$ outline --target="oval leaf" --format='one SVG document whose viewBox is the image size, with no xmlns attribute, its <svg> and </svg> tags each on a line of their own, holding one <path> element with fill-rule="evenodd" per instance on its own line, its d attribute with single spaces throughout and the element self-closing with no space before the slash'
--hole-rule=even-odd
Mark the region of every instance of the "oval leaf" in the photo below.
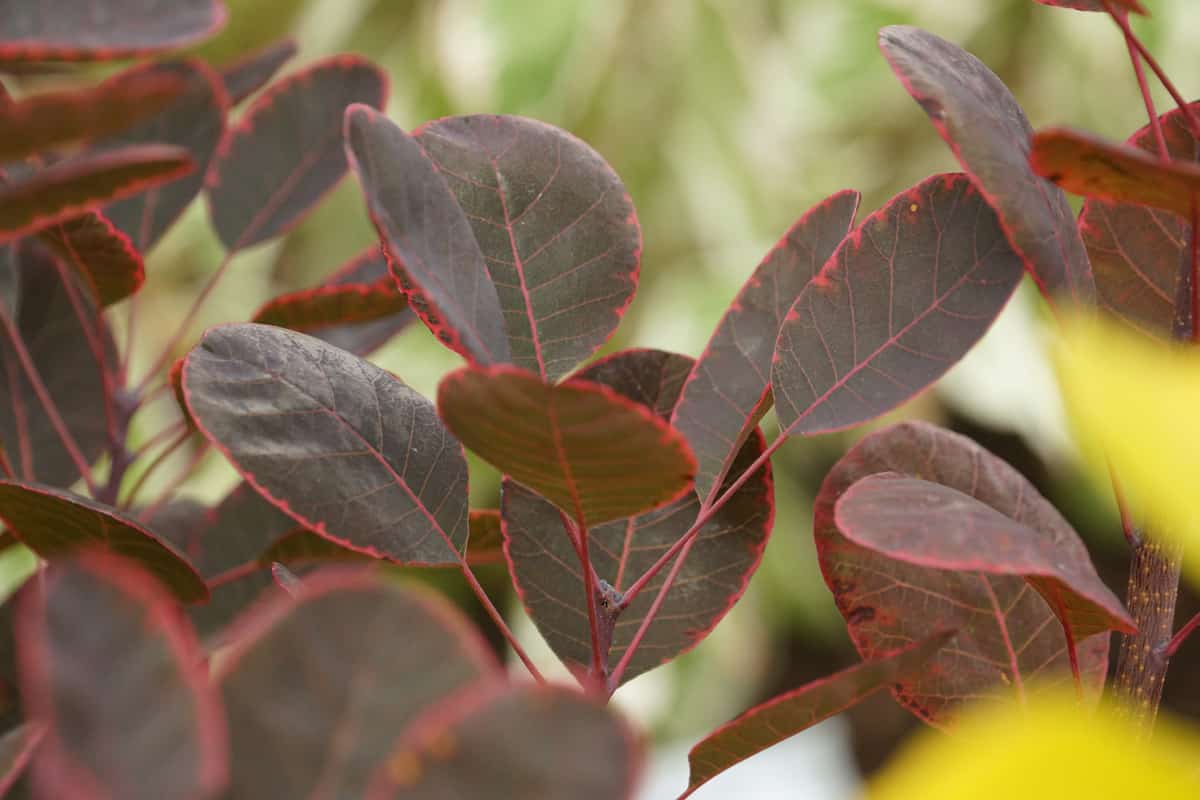
<svg viewBox="0 0 1200 800">
<path fill-rule="evenodd" d="M 835 506 L 835 522 L 840 533 L 852 542 L 898 561 L 937 569 L 1024 577 L 1044 598 L 1064 625 L 1070 625 L 1077 640 L 1112 629 L 1128 633 L 1136 632 L 1135 625 L 1119 599 L 1104 585 L 1079 541 L 1064 542 L 1051 539 L 963 492 L 946 486 L 892 473 L 882 473 L 861 479 L 845 491 Z M 1069 530 L 1064 523 L 1060 532 Z"/>
<path fill-rule="evenodd" d="M 294 57 L 297 51 L 297 42 L 293 39 L 287 38 L 268 45 L 232 63 L 221 70 L 221 79 L 231 104 L 238 104 L 266 85 L 288 60 Z"/>
<path fill-rule="evenodd" d="M 1050 606 L 1022 577 L 949 571 L 899 562 L 855 543 L 841 534 L 835 520 L 835 502 L 858 480 L 877 473 L 892 472 L 938 483 L 969 495 L 1058 544 L 1061 559 L 1087 558 L 1086 550 L 1060 514 L 1014 469 L 966 438 L 919 421 L 897 425 L 868 436 L 846 454 L 826 477 L 814 504 L 814 538 L 823 575 L 847 624 L 851 639 L 864 659 L 871 659 L 903 643 L 920 641 L 948 628 L 959 631 L 953 643 L 938 653 L 920 676 L 899 681 L 891 691 L 912 713 L 936 725 L 951 721 L 964 700 L 983 696 L 1010 697 L 1027 689 L 1031 680 L 1046 688 L 1071 681 L 1064 633 Z M 1089 691 L 1102 687 L 1107 666 L 1108 636 L 1093 636 L 1079 643 L 1079 664 Z"/>
<path fill-rule="evenodd" d="M 467 692 L 438 706 L 411 726 L 376 775 L 366 796 L 371 800 L 431 800 L 454 797 L 458 800 L 490 800 L 494 798 L 536 798 L 540 800 L 629 800 L 640 769 L 640 750 L 632 733 L 617 715 L 577 692 L 557 687 L 533 686 L 511 688 L 497 686 Z"/>
<path fill-rule="evenodd" d="M 258 97 L 224 139 L 208 177 L 208 197 L 213 226 L 229 251 L 245 249 L 289 230 L 345 175 L 347 163 L 342 141 L 342 112 L 348 105 L 362 103 L 381 109 L 387 100 L 387 76 L 374 65 L 358 57 L 342 55 L 323 60 L 280 81 Z"/>
<path fill-rule="evenodd" d="M 845 191 L 830 197 L 804 214 L 772 249 L 749 278 L 721 320 L 687 380 L 671 423 L 686 437 L 698 460 L 696 491 L 701 499 L 709 499 L 714 486 L 722 480 L 747 437 L 770 406 L 770 369 L 775 343 L 784 317 L 803 288 L 818 274 L 851 229 L 861 196 L 857 192 Z"/>
<path fill-rule="evenodd" d="M 645 511 L 675 500 L 689 488 L 696 463 L 682 437 L 651 411 L 604 386 L 584 379 L 557 385 L 546 384 L 533 374 L 512 366 L 485 368 L 471 366 L 460 369 L 443 378 L 438 389 L 438 410 L 446 425 L 471 449 L 502 472 L 554 503 L 574 520 L 588 527 Z"/>
<path fill-rule="evenodd" d="M 1095 293 L 1091 269 L 1067 199 L 1062 190 L 1034 174 L 1029 165 L 1031 126 L 1010 91 L 982 62 L 953 44 L 927 32 L 906 26 L 889 26 L 880 31 L 879 45 L 897 76 L 930 117 L 935 127 L 995 210 L 1013 247 L 1021 254 L 1032 277 L 1046 296 L 1064 294 L 1077 303 L 1091 303 Z"/>
<path fill-rule="evenodd" d="M 159 538 L 111 508 L 86 498 L 45 486 L 20 484 L 0 479 L 0 519 L 17 538 L 42 558 L 53 562 L 91 548 L 100 548 L 136 561 L 148 570 L 184 602 L 200 602 L 208 599 L 208 590 L 200 576 L 184 555 L 168 542 Z"/>
<path fill-rule="evenodd" d="M 785 435 L 825 433 L 859 424 L 899 406 L 938 379 L 980 339 L 1008 301 L 1022 277 L 1022 263 L 1007 242 L 994 213 L 965 175 L 932 176 L 868 217 L 805 288 L 791 308 L 780 331 L 771 376 L 776 412 Z"/>
<path fill-rule="evenodd" d="M 465 688 L 501 680 L 502 672 L 476 630 L 439 597 L 387 585 L 366 576 L 329 572 L 300 582 L 296 599 L 280 593 L 248 615 L 229 657 L 222 665 L 220 682 L 229 720 L 232 759 L 229 797 L 362 797 L 376 768 L 388 758 L 390 745 L 426 708 Z"/>
<path fill-rule="evenodd" d="M 407 300 L 389 276 L 371 284 L 355 284 L 347 283 L 323 286 L 285 294 L 268 301 L 254 314 L 253 322 L 278 326 L 302 332 L 312 332 L 336 326 L 370 322 L 403 312 L 408 306 Z"/>
<path fill-rule="evenodd" d="M 44 229 L 39 236 L 59 257 L 84 279 L 103 307 L 119 301 L 135 293 L 141 286 L 145 278 L 143 258 L 127 235 L 115 227 L 109 219 L 93 211 L 66 220 L 60 224 Z"/>
<path fill-rule="evenodd" d="M 216 32 L 226 22 L 227 12 L 221 0 L 55 0 L 0 0 L 0 61 L 91 60 L 113 59 L 167 50 L 204 39 Z"/>
<path fill-rule="evenodd" d="M 132 195 L 189 173 L 194 166 L 189 154 L 180 148 L 164 145 L 141 145 L 72 158 L 38 170 L 22 181 L 0 186 L 0 243 L 61 222 L 100 205 Z"/>
<path fill-rule="evenodd" d="M 444 181 L 415 140 L 381 114 L 361 105 L 348 109 L 345 118 L 347 150 L 365 196 L 368 208 L 392 263 L 393 273 L 408 294 L 413 309 L 442 342 L 473 362 L 482 364 L 505 363 L 511 360 L 504 319 L 497 293 L 469 223 Z"/>
<path fill-rule="evenodd" d="M 223 785 L 227 772 L 224 721 L 217 692 L 209 680 L 206 659 L 187 624 L 178 616 L 176 603 L 150 576 L 123 560 L 91 552 L 75 563 L 50 571 L 43 592 L 32 592 L 23 606 L 19 629 L 22 685 L 27 707 L 49 728 L 34 764 L 34 780 L 46 797 L 98 798 L 105 797 L 153 800 L 186 800 L 213 796 Z"/>
<path fill-rule="evenodd" d="M 690 769 L 689 784 L 680 800 L 728 769 L 780 742 L 852 707 L 877 691 L 919 671 L 955 634 L 948 632 L 868 661 L 863 662 L 779 696 L 749 710 L 710 734 L 690 750 L 688 757 Z"/>
<path fill-rule="evenodd" d="M 398 304 L 403 297 L 405 306 L 396 313 L 371 321 L 330 326 L 311 331 L 315 337 L 355 354 L 364 357 L 380 347 L 414 321 L 416 317 L 390 275 L 386 256 L 378 245 L 373 245 L 341 267 L 317 288 L 335 290 L 342 286 L 377 287 L 383 282 L 388 282 L 393 293 L 392 302 Z"/>
<path fill-rule="evenodd" d="M 686 652 L 703 640 L 742 595 L 761 558 L 772 526 L 773 500 L 770 465 L 756 472 L 698 535 L 670 591 L 622 677 L 623 683 Z M 506 555 L 517 594 L 550 647 L 568 666 L 589 665 L 591 656 L 586 593 L 572 531 L 565 526 L 562 515 L 551 503 L 507 479 L 502 489 L 502 514 Z M 701 505 L 696 493 L 689 494 L 658 510 L 594 526 L 588 532 L 591 567 L 610 589 L 598 599 L 602 609 L 607 608 L 692 527 Z M 618 353 L 592 365 L 576 377 L 602 383 L 665 420 L 670 417 L 693 362 L 689 357 L 653 350 L 632 350 Z M 605 664 L 611 667 L 623 656 L 665 580 L 666 569 L 652 579 L 610 626 Z M 729 485 L 762 453 L 763 436 L 755 430 L 737 458 Z"/>
<path fill-rule="evenodd" d="M 641 253 L 641 233 L 632 201 L 617 174 L 590 146 L 559 128 L 523 117 L 478 115 L 446 118 L 423 125 L 412 134 L 447 184 L 469 221 L 496 289 L 504 316 L 513 363 L 554 382 L 594 352 L 610 337 L 633 297 L 637 283 Z"/>
<path fill-rule="evenodd" d="M 460 564 L 467 537 L 467 465 L 460 445 L 443 427 L 430 403 L 391 374 L 342 350 L 302 334 L 261 324 L 226 325 L 210 330 L 187 358 L 183 372 L 183 388 L 187 406 L 198 427 L 260 493 L 300 524 L 354 550 L 408 564 Z"/>
</svg>

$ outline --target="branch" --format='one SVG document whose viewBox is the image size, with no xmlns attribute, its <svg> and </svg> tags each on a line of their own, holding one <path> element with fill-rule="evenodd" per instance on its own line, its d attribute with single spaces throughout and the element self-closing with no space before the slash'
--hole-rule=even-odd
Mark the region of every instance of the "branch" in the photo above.
<svg viewBox="0 0 1200 800">
<path fill-rule="evenodd" d="M 1165 654 L 1168 659 L 1174 656 L 1188 636 L 1200 626 L 1200 613 L 1197 613 L 1191 620 L 1180 629 L 1168 644 Z"/>
</svg>

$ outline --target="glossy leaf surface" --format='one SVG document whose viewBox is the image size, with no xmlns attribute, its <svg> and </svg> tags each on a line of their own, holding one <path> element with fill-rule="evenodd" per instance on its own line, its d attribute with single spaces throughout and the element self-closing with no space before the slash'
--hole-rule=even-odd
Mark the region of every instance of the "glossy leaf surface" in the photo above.
<svg viewBox="0 0 1200 800">
<path fill-rule="evenodd" d="M 1029 165 L 1031 126 L 1010 91 L 983 63 L 957 46 L 925 31 L 905 26 L 889 26 L 880 31 L 880 47 L 897 75 L 929 116 L 935 127 L 995 210 L 1014 248 L 1021 254 L 1031 275 L 1047 296 L 1065 295 L 1076 303 L 1091 303 L 1095 292 L 1092 273 L 1065 194 L 1060 189 L 1034 174 Z"/>
<path fill-rule="evenodd" d="M 301 525 L 362 553 L 410 564 L 458 564 L 467 541 L 467 468 L 460 444 L 443 427 L 430 403 L 389 373 L 342 350 L 308 336 L 269 326 L 246 324 L 211 329 L 187 358 L 182 376 L 186 403 L 199 428 L 258 491 Z"/>
<path fill-rule="evenodd" d="M 213 225 L 226 248 L 232 251 L 245 249 L 289 230 L 345 175 L 347 163 L 342 141 L 342 110 L 357 102 L 382 109 L 387 97 L 387 77 L 374 65 L 355 56 L 335 56 L 288 76 L 257 97 L 225 138 L 208 177 L 208 198 Z"/>
<path fill-rule="evenodd" d="M 369 800 L 432 800 L 451 797 L 457 800 L 489 800 L 493 798 L 536 798 L 540 800 L 629 800 L 640 768 L 640 751 L 631 732 L 617 715 L 577 692 L 561 688 L 531 686 L 512 688 L 498 687 L 465 693 L 439 706 L 413 724 L 372 781 Z"/>
<path fill-rule="evenodd" d="M 97 212 L 91 211 L 44 229 L 39 238 L 52 249 L 62 261 L 83 278 L 90 291 L 99 301 L 102 307 L 119 301 L 135 293 L 141 286 L 145 278 L 143 259 L 127 235 L 117 228 L 109 219 Z"/>
<path fill-rule="evenodd" d="M 781 323 L 798 295 L 826 263 L 851 229 L 861 195 L 847 190 L 826 199 L 803 215 L 760 263 L 723 316 L 707 346 L 693 367 L 671 421 L 689 442 L 698 461 L 696 492 L 701 499 L 707 498 L 771 402 L 770 391 L 771 362 Z"/>
<path fill-rule="evenodd" d="M 212 797 L 226 778 L 225 729 L 217 692 L 209 680 L 205 656 L 171 598 L 154 579 L 128 562 L 93 553 L 49 573 L 42 593 L 32 593 L 23 606 L 20 633 L 22 685 L 28 707 L 49 728 L 34 764 L 34 778 L 43 796 L 81 798 L 119 797 L 134 800 L 185 800 Z"/>
<path fill-rule="evenodd" d="M 675 657 L 700 643 L 741 596 L 763 553 L 774 515 L 770 466 L 757 472 L 699 533 L 673 586 L 622 677 L 624 682 Z M 590 635 L 583 578 L 573 538 L 559 511 L 545 499 L 508 480 L 501 493 L 506 553 L 517 594 L 550 647 L 568 665 L 590 664 Z M 598 577 L 611 587 L 615 598 L 625 591 L 692 527 L 701 505 L 696 494 L 689 493 L 660 509 L 595 526 L 589 530 L 591 564 Z M 689 357 L 653 350 L 631 350 L 617 353 L 587 368 L 578 377 L 603 384 L 665 420 L 670 417 L 693 363 Z M 608 665 L 614 667 L 628 647 L 665 580 L 665 569 L 652 579 L 616 620 L 612 628 Z M 763 452 L 763 436 L 754 431 L 735 462 L 728 485 Z"/>
<path fill-rule="evenodd" d="M 333 572 L 303 580 L 294 599 L 280 592 L 241 623 L 244 631 L 221 670 L 220 682 L 229 720 L 232 760 L 231 797 L 363 797 L 372 775 L 388 756 L 391 745 L 418 715 L 444 698 L 475 684 L 501 680 L 501 672 L 476 631 L 441 599 L 370 579 Z"/>
<path fill-rule="evenodd" d="M 553 382 L 562 377 L 605 342 L 615 329 L 636 289 L 641 253 L 641 234 L 631 198 L 616 173 L 590 146 L 559 128 L 524 117 L 479 115 L 441 119 L 422 126 L 413 135 L 445 181 L 469 221 L 496 289 L 505 320 L 512 362 Z"/>
<path fill-rule="evenodd" d="M 689 488 L 696 463 L 682 437 L 648 409 L 599 384 L 583 379 L 556 385 L 545 384 L 536 375 L 516 367 L 502 366 L 493 368 L 463 367 L 444 378 L 438 388 L 438 410 L 444 422 L 468 447 L 505 474 L 549 500 L 570 517 L 590 527 L 651 509 L 676 499 Z"/>
<path fill-rule="evenodd" d="M 982 696 L 1019 697 L 1033 684 L 1043 687 L 1070 683 L 1070 674 L 1063 630 L 1048 603 L 1021 577 L 941 570 L 897 561 L 852 542 L 839 532 L 835 518 L 835 503 L 854 483 L 872 474 L 891 472 L 938 483 L 967 494 L 1064 547 L 1064 558 L 1083 547 L 1059 513 L 1015 470 L 966 438 L 925 423 L 913 422 L 894 426 L 868 436 L 846 454 L 826 477 L 814 505 L 814 535 L 820 567 L 857 649 L 865 660 L 948 629 L 959 630 L 953 642 L 938 653 L 919 677 L 899 681 L 891 691 L 906 708 L 926 720 L 940 725 L 952 721 L 963 700 Z M 1089 693 L 1103 684 L 1107 664 L 1108 636 L 1100 635 L 1079 642 L 1079 663 Z"/>
<path fill-rule="evenodd" d="M 288 38 L 275 42 L 247 55 L 221 70 L 221 79 L 231 104 L 239 103 L 266 85 L 275 75 L 297 52 L 296 40 Z"/>
<path fill-rule="evenodd" d="M 143 145 L 81 156 L 40 169 L 22 181 L 0 186 L 0 243 L 64 221 L 97 206 L 126 197 L 187 174 L 195 166 L 185 150 L 167 145 Z"/>
<path fill-rule="evenodd" d="M 798 296 L 780 331 L 771 376 L 776 412 L 786 435 L 826 433 L 856 425 L 895 408 L 937 380 L 980 339 L 1011 297 L 1023 274 L 1020 258 L 1012 251 L 991 208 L 964 174 L 934 176 L 896 197 L 862 223 Z"/>
<path fill-rule="evenodd" d="M 471 361 L 482 364 L 505 363 L 511 360 L 504 318 L 496 290 L 468 220 L 439 173 L 413 138 L 371 108 L 359 106 L 348 109 L 345 119 L 347 150 L 365 196 L 368 209 L 387 251 L 395 277 L 407 293 L 413 309 L 442 342 Z"/>
<path fill-rule="evenodd" d="M 198 41 L 212 34 L 224 24 L 228 12 L 219 0 L 38 0 L 0 0 L 0 61 L 85 60 L 118 58 L 170 49 Z"/>
<path fill-rule="evenodd" d="M 207 601 L 208 591 L 203 581 L 184 555 L 171 545 L 111 508 L 65 491 L 34 484 L 24 485 L 0 479 L 0 519 L 18 539 L 41 557 L 52 562 L 72 556 L 83 550 L 100 548 L 135 561 L 156 577 L 183 602 Z"/>
<path fill-rule="evenodd" d="M 696 789 L 742 761 L 855 705 L 877 691 L 920 670 L 932 656 L 954 636 L 952 631 L 925 641 L 856 665 L 778 696 L 745 712 L 703 739 L 689 753 L 690 774 L 688 788 L 682 797 L 690 796 Z"/>
<path fill-rule="evenodd" d="M 1128 633 L 1136 633 L 1136 627 L 1119 599 L 1106 587 L 1092 565 L 1082 541 L 1063 537 L 1055 541 L 971 496 L 950 487 L 890 472 L 865 477 L 844 492 L 835 507 L 835 523 L 842 535 L 857 544 L 902 562 L 945 570 L 1023 576 L 1036 589 L 1065 624 L 1069 624 L 1078 639 L 1113 629 Z"/>
</svg>

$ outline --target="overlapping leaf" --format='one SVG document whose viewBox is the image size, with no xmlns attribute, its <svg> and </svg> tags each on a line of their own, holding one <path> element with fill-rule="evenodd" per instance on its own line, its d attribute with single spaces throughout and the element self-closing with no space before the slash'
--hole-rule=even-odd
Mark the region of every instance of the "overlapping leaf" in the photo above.
<svg viewBox="0 0 1200 800">
<path fill-rule="evenodd" d="M 355 550 L 407 564 L 460 564 L 467 537 L 467 467 L 461 447 L 442 425 L 430 403 L 388 372 L 318 339 L 271 326 L 244 324 L 212 328 L 188 357 L 183 370 L 183 388 L 189 411 L 202 432 L 218 447 L 255 488 L 298 523 Z"/>
<path fill-rule="evenodd" d="M 537 798 L 541 800 L 627 800 L 632 797 L 640 766 L 640 752 L 632 733 L 615 714 L 577 692 L 555 687 L 495 687 L 465 692 L 436 708 L 412 725 L 374 778 L 366 797 L 370 800 L 429 800 L 451 797 L 461 800 L 489 800 L 493 798 Z"/>
<path fill-rule="evenodd" d="M 840 534 L 834 517 L 836 501 L 858 480 L 877 473 L 892 472 L 938 483 L 966 494 L 1043 535 L 1057 547 L 1063 559 L 1087 558 L 1086 550 L 1060 514 L 1016 471 L 966 438 L 925 423 L 900 424 L 866 437 L 842 458 L 825 479 L 814 505 L 814 533 L 821 570 L 858 650 L 866 660 L 948 629 L 959 630 L 953 642 L 939 652 L 919 677 L 898 681 L 892 692 L 903 705 L 922 718 L 939 725 L 952 719 L 962 700 L 982 696 L 1020 696 L 1032 681 L 1042 686 L 1060 685 L 1070 680 L 1064 633 L 1051 608 L 1032 586 L 1021 577 L 941 570 L 900 562 L 856 544 Z M 1103 684 L 1107 664 L 1108 636 L 1092 636 L 1079 643 L 1079 663 L 1088 690 Z"/>
<path fill-rule="evenodd" d="M 97 147 L 108 148 L 149 143 L 161 143 L 181 147 L 189 153 L 196 167 L 190 174 L 142 193 L 107 206 L 104 213 L 134 242 L 139 251 L 146 252 L 159 240 L 201 190 L 208 169 L 224 133 L 226 113 L 229 103 L 216 72 L 196 58 L 140 65 L 128 71 L 125 75 L 176 79 L 185 86 L 182 94 L 161 112 L 124 131 L 119 135 L 99 143 Z"/>
<path fill-rule="evenodd" d="M 214 33 L 224 24 L 227 14 L 224 4 L 218 0 L 39 0 L 0 0 L 0 61 L 87 60 L 119 58 L 165 50 L 195 42 Z"/>
<path fill-rule="evenodd" d="M 109 442 L 105 415 L 106 385 L 83 325 L 97 325 L 96 336 L 110 365 L 116 363 L 116 349 L 105 320 L 98 314 L 85 286 L 76 286 L 88 322 L 77 317 L 62 275 L 51 255 L 31 242 L 0 249 L 0 275 L 8 275 L 15 285 L 15 323 L 40 377 L 85 460 L 92 461 L 99 457 Z M 63 487 L 72 485 L 80 476 L 6 335 L 0 331 L 0 441 L 20 478 Z"/>
<path fill-rule="evenodd" d="M 61 259 L 83 278 L 90 291 L 99 301 L 102 307 L 119 301 L 135 293 L 141 286 L 145 278 L 143 259 L 127 235 L 115 227 L 109 219 L 96 211 L 90 211 L 43 230 L 39 238 L 57 253 Z"/>
<path fill-rule="evenodd" d="M 1099 303 L 1143 332 L 1164 337 L 1169 336 L 1173 317 L 1177 278 L 1182 258 L 1188 255 L 1189 237 L 1187 222 L 1172 213 L 1129 203 L 1116 203 L 1088 199 L 1080 216 L 1079 225 L 1095 274 Z M 1176 109 L 1159 118 L 1169 153 L 1174 161 L 1200 162 L 1200 142 L 1193 135 L 1182 111 Z M 1146 126 L 1132 136 L 1128 143 L 1153 153 L 1157 146 L 1150 127 Z M 1191 113 L 1200 115 L 1200 102 L 1189 106 Z"/>
<path fill-rule="evenodd" d="M 225 731 L 216 689 L 209 681 L 205 658 L 188 626 L 180 619 L 175 602 L 154 579 L 127 562 L 93 553 L 50 573 L 43 592 L 31 593 L 21 612 L 20 657 L 24 698 L 38 720 L 48 723 L 47 736 L 34 765 L 34 780 L 45 797 L 119 797 L 134 800 L 185 800 L 213 797 L 226 779 Z"/>
<path fill-rule="evenodd" d="M 44 734 L 44 726 L 36 722 L 22 724 L 6 732 L 0 739 L 0 796 L 8 796 L 8 792 L 22 775 L 36 748 L 40 743 Z"/>
<path fill-rule="evenodd" d="M 845 191 L 828 198 L 804 214 L 759 264 L 721 320 L 687 381 L 671 422 L 685 436 L 697 458 L 696 494 L 706 499 L 770 404 L 770 367 L 776 339 L 786 313 L 798 295 L 827 262 L 851 228 L 860 198 L 857 192 Z"/>
<path fill-rule="evenodd" d="M 252 53 L 225 67 L 221 72 L 221 79 L 231 103 L 236 105 L 266 85 L 286 62 L 290 60 L 297 52 L 297 45 L 294 39 L 288 38 L 270 44 Z"/>
<path fill-rule="evenodd" d="M 688 787 L 680 800 L 728 769 L 758 753 L 855 705 L 879 690 L 921 670 L 928 660 L 954 636 L 952 631 L 858 664 L 779 696 L 749 710 L 707 736 L 689 751 L 690 777 Z"/>
<path fill-rule="evenodd" d="M 100 548 L 135 561 L 148 570 L 185 603 L 208 600 L 208 590 L 200 576 L 185 556 L 173 546 L 111 508 L 65 491 L 39 485 L 0 480 L 0 519 L 19 540 L 45 560 L 55 561 L 72 556 L 83 550 Z"/>
<path fill-rule="evenodd" d="M 928 114 L 935 127 L 994 208 L 1012 244 L 1024 259 L 1027 268 L 1044 293 L 1051 296 L 1064 294 L 1077 303 L 1092 303 L 1095 292 L 1091 269 L 1068 202 L 1062 190 L 1034 174 L 1028 162 L 1032 128 L 1010 91 L 982 62 L 955 45 L 925 31 L 905 26 L 890 26 L 880 32 L 880 48 L 909 92 Z"/>
<path fill-rule="evenodd" d="M 742 594 L 761 557 L 771 528 L 773 505 L 770 465 L 758 471 L 699 533 L 674 584 L 623 675 L 624 682 L 691 649 L 708 634 Z M 558 510 L 545 499 L 508 480 L 501 496 L 506 553 L 517 592 L 539 630 L 556 654 L 568 665 L 588 665 L 591 657 L 586 592 L 572 533 Z M 687 532 L 696 518 L 701 504 L 695 493 L 691 493 L 660 509 L 591 527 L 589 534 L 591 563 L 596 575 L 614 590 L 608 594 L 617 598 Z M 689 357 L 653 350 L 632 350 L 618 353 L 586 369 L 577 377 L 603 384 L 665 420 L 670 417 L 693 362 Z M 665 571 L 659 573 L 618 617 L 611 631 L 611 649 L 603 662 L 612 668 L 626 651 L 665 579 Z M 729 484 L 763 451 L 762 435 L 754 431 L 736 459 Z"/>
<path fill-rule="evenodd" d="M 404 307 L 393 314 L 370 321 L 329 326 L 311 331 L 315 337 L 355 354 L 364 357 L 380 347 L 414 321 L 416 316 L 406 302 Z M 399 291 L 390 275 L 387 260 L 379 246 L 375 245 L 364 251 L 344 265 L 320 285 L 319 289 L 337 290 L 341 287 L 359 287 L 373 293 L 380 290 L 382 282 L 388 281 L 393 292 Z M 392 295 L 391 302 L 398 305 L 402 296 Z"/>
<path fill-rule="evenodd" d="M 511 359 L 504 318 L 497 293 L 468 220 L 441 176 L 414 139 L 378 112 L 359 105 L 346 111 L 346 148 L 361 185 L 372 218 L 391 260 L 394 276 L 408 294 L 412 308 L 441 341 L 476 364 L 508 363 Z"/>
<path fill-rule="evenodd" d="M 359 103 L 382 109 L 387 97 L 387 76 L 370 62 L 353 56 L 336 56 L 315 64 L 280 81 L 259 96 L 225 138 L 208 177 L 208 197 L 213 225 L 225 246 L 232 251 L 245 249 L 291 229 L 344 175 L 348 166 L 342 140 L 342 111 L 349 105 Z"/>
<path fill-rule="evenodd" d="M 815 434 L 849 427 L 890 411 L 937 380 L 980 339 L 1012 295 L 1022 276 L 1021 259 L 1011 250 L 994 212 L 964 174 L 934 176 L 895 198 L 864 221 L 801 292 L 780 329 L 771 376 L 776 412 L 785 435 Z"/>
<path fill-rule="evenodd" d="M 23 180 L 0 186 L 0 243 L 59 223 L 97 206 L 133 195 L 186 174 L 195 166 L 186 151 L 169 145 L 140 145 L 80 156 L 39 169 Z"/>
<path fill-rule="evenodd" d="M 618 324 L 636 289 L 641 253 L 641 234 L 631 198 L 616 173 L 591 147 L 557 127 L 523 117 L 479 115 L 441 119 L 414 130 L 414 137 L 442 176 L 467 217 L 486 262 L 503 311 L 513 363 L 552 381 L 561 378 L 606 341 Z"/>
<path fill-rule="evenodd" d="M 689 488 L 695 468 L 694 458 L 680 435 L 648 409 L 593 381 L 580 379 L 556 385 L 548 384 L 532 373 L 509 365 L 489 368 L 467 366 L 445 377 L 438 388 L 438 410 L 444 422 L 468 447 L 505 474 L 554 503 L 572 519 L 589 527 L 645 511 L 675 500 Z"/>
<path fill-rule="evenodd" d="M 421 712 L 465 687 L 501 680 L 501 672 L 476 631 L 439 599 L 381 583 L 360 574 L 354 577 L 332 573 L 303 580 L 294 599 L 281 593 L 251 615 L 221 669 L 220 682 L 228 716 L 232 758 L 230 797 L 363 797 L 373 774 L 388 758 L 391 745 Z"/>
<path fill-rule="evenodd" d="M 1102 0 L 1035 0 L 1036 2 L 1049 6 L 1104 13 L 1108 10 Z M 1125 10 L 1144 15 L 1149 15 L 1139 0 L 1107 0 L 1114 9 Z"/>
</svg>

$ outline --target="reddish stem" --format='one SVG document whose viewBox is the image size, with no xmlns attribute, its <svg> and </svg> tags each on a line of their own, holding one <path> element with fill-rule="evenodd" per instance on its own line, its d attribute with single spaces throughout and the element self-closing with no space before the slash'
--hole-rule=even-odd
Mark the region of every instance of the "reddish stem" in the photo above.
<svg viewBox="0 0 1200 800">
<path fill-rule="evenodd" d="M 1147 112 L 1159 155 L 1163 161 L 1169 161 L 1170 157 L 1162 127 L 1145 74 L 1142 61 L 1137 49 L 1131 29 L 1126 25 L 1122 29 L 1130 59 Z"/>
<path fill-rule="evenodd" d="M 1185 118 L 1192 133 L 1196 138 L 1200 138 L 1200 120 L 1191 109 L 1188 103 L 1175 86 L 1161 66 L 1133 31 L 1125 15 L 1116 11 L 1108 0 L 1103 0 L 1106 8 L 1111 16 L 1127 37 L 1127 41 L 1131 42 L 1144 62 L 1149 67 L 1180 109 Z"/>
<path fill-rule="evenodd" d="M 16 480 L 16 475 L 11 464 L 8 459 L 6 452 L 0 443 L 0 473 L 1 471 L 8 480 Z"/>
<path fill-rule="evenodd" d="M 185 424 L 166 448 L 160 453 L 155 458 L 146 468 L 130 490 L 120 507 L 125 508 L 132 506 L 137 496 L 148 480 L 175 451 L 187 441 L 191 434 L 190 428 Z M 150 449 L 150 445 L 146 445 L 135 457 L 142 455 Z M 170 432 L 174 428 L 168 428 L 166 432 Z"/>
<path fill-rule="evenodd" d="M 208 580 L 207 584 L 210 590 L 234 581 L 252 574 L 264 568 L 258 561 L 252 560 L 233 567 L 223 572 Z"/>
<path fill-rule="evenodd" d="M 1173 657 L 1190 634 L 1200 627 L 1200 613 L 1196 613 L 1174 636 L 1169 643 L 1166 649 L 1166 657 L 1169 658 Z"/>
<path fill-rule="evenodd" d="M 178 489 L 192 474 L 199 463 L 207 453 L 209 442 L 205 438 L 198 446 L 185 467 L 171 482 L 155 501 L 140 513 L 139 517 L 144 520 L 152 519 L 159 509 L 171 500 Z"/>
<path fill-rule="evenodd" d="M 1108 468 L 1110 479 L 1122 526 L 1123 532 L 1129 546 L 1137 546 L 1141 541 L 1141 535 L 1132 519 L 1122 485 L 1111 462 L 1108 460 Z"/>
<path fill-rule="evenodd" d="M 590 546 L 587 528 L 577 501 L 577 520 L 575 526 L 578 533 L 580 560 L 586 597 L 592 654 L 592 676 L 598 686 L 605 685 L 607 666 L 607 653 L 601 650 L 599 620 L 596 607 L 597 585 L 590 557 Z"/>
<path fill-rule="evenodd" d="M 545 678 L 533 663 L 482 586 L 474 575 L 467 562 L 464 560 L 460 562 L 463 574 L 476 597 L 513 650 L 534 679 L 540 683 L 546 683 Z"/>
</svg>

